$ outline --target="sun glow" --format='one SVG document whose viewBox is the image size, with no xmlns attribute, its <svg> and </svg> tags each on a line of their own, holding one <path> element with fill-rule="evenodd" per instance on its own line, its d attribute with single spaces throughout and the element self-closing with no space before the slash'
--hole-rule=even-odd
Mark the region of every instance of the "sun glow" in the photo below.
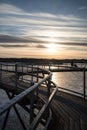
<svg viewBox="0 0 87 130">
<path fill-rule="evenodd" d="M 56 32 L 48 32 L 47 37 L 48 35 L 48 37 L 47 41 L 51 43 L 56 43 L 58 40 Z"/>
<path fill-rule="evenodd" d="M 55 53 L 57 51 L 57 47 L 58 47 L 56 44 L 52 43 L 49 44 L 45 46 L 49 49 L 47 49 L 49 53 Z"/>
</svg>

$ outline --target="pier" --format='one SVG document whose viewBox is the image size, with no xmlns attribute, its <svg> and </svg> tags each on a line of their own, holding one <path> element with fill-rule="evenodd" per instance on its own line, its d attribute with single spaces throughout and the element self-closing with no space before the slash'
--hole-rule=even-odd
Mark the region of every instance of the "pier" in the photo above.
<svg viewBox="0 0 87 130">
<path fill-rule="evenodd" d="M 9 114 L 12 108 L 13 108 L 24 130 L 30 129 L 28 130 L 35 130 L 37 127 L 39 130 L 38 126 L 40 123 L 41 127 L 42 128 L 47 129 L 52 117 L 51 111 L 49 106 L 58 89 L 57 87 L 51 80 L 52 73 L 50 71 L 46 71 L 46 70 L 34 67 L 21 66 L 16 64 L 14 65 L 9 65 L 1 64 L 0 73 L 0 88 L 3 89 L 10 100 L 3 104 L 1 105 L 0 103 L 0 113 L 2 120 L 4 117 L 4 121 L 0 125 L 2 125 L 0 128 L 3 130 L 7 127 L 9 129 L 7 125 Z M 16 105 L 18 105 L 24 109 L 27 113 L 29 117 L 28 129 L 26 126 L 24 122 L 19 113 L 18 108 Z M 42 85 L 43 86 L 46 88 L 46 99 L 44 102 L 43 98 L 40 98 L 39 93 L 39 89 Z M 26 83 L 23 81 L 26 80 L 22 77 L 25 75 L 27 75 L 29 79 L 28 79 Z M 50 91 L 51 83 L 53 84 L 55 89 L 51 92 Z M 4 115 L 3 117 L 4 113 L 6 113 L 5 118 Z M 16 127 L 15 129 L 17 129 Z"/>
<path fill-rule="evenodd" d="M 87 98 L 86 91 L 86 83 L 85 85 L 86 78 L 85 73 L 87 70 L 86 68 L 80 68 L 67 66 L 63 65 L 53 66 L 52 65 L 48 66 L 35 65 L 5 64 L 0 64 L 0 90 L 3 90 L 6 94 L 9 100 L 7 102 L 0 104 L 0 117 L 2 121 L 0 124 L 1 125 L 0 130 L 5 130 L 5 128 L 10 130 L 9 127 L 10 123 L 8 126 L 9 115 L 11 112 L 12 107 L 16 114 L 23 129 L 25 130 L 29 129 L 30 130 L 41 129 L 46 130 L 52 130 L 50 129 L 57 130 L 87 130 L 87 103 L 86 96 Z M 72 71 L 83 71 L 83 93 L 82 97 L 80 97 L 61 91 L 63 88 L 57 87 L 59 86 L 54 83 L 53 83 L 51 79 L 52 75 L 51 71 L 63 72 Z M 27 119 L 26 117 L 26 122 L 22 118 L 21 114 L 23 114 L 22 111 L 19 114 L 18 107 L 20 106 L 26 114 L 26 111 L 29 118 Z M 11 128 L 11 130 L 18 129 L 14 127 L 15 128 Z M 27 74 L 28 78 L 24 78 Z M 21 127 L 20 129 L 17 130 L 21 130 Z M 28 124 L 25 123 L 28 122 Z M 49 70 L 46 69 L 48 68 Z M 70 90 L 65 90 L 68 91 Z"/>
</svg>

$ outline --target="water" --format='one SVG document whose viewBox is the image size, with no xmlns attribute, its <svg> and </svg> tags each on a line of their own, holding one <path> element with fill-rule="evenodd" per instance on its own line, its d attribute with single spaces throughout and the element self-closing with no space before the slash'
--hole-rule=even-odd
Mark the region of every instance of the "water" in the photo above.
<svg viewBox="0 0 87 130">
<path fill-rule="evenodd" d="M 78 92 L 82 94 L 83 94 L 83 72 L 55 72 L 54 74 L 53 72 L 52 80 L 60 87 L 66 88 L 67 89 L 72 90 L 76 92 Z M 86 81 L 86 95 L 87 93 L 87 79 Z M 87 71 L 86 73 L 86 80 L 87 78 Z"/>
<path fill-rule="evenodd" d="M 84 83 L 83 80 L 84 82 L 83 77 L 83 72 L 54 72 L 52 76 L 52 81 L 53 81 L 60 87 L 71 90 L 77 92 L 81 94 L 83 94 L 84 90 L 83 88 L 84 84 L 83 86 Z M 31 77 L 27 75 L 23 76 L 24 78 L 25 80 L 26 78 L 25 82 L 26 82 L 32 79 L 32 77 Z M 86 96 L 87 94 L 87 79 L 86 81 Z M 86 80 L 87 78 L 87 71 L 86 73 Z M 33 78 L 36 82 L 37 79 Z"/>
<path fill-rule="evenodd" d="M 60 87 L 75 91 L 75 92 L 79 92 L 79 93 L 83 94 L 84 89 L 83 88 L 83 83 L 84 85 L 83 80 L 83 72 L 54 72 L 52 78 L 53 81 Z M 8 66 L 3 66 L 3 69 L 7 69 L 7 68 L 11 70 L 15 70 L 14 66 L 12 66 L 6 67 Z M 87 64 L 77 64 L 77 66 L 83 68 L 87 68 Z M 31 79 L 29 80 L 32 80 L 32 76 L 30 77 L 26 75 L 26 76 L 23 77 L 27 80 Z M 87 71 L 86 73 L 86 96 L 87 94 Z M 35 78 L 35 82 L 37 79 L 38 78 Z M 67 67 L 67 64 L 66 65 Z"/>
</svg>

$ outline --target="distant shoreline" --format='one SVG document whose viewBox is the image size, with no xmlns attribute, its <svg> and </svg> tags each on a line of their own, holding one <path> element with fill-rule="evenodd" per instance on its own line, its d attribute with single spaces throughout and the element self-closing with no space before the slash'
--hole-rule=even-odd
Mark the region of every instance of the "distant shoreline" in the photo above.
<svg viewBox="0 0 87 130">
<path fill-rule="evenodd" d="M 71 63 L 73 61 L 75 63 L 87 63 L 87 59 L 47 59 L 43 58 L 45 59 L 39 58 L 0 58 L 0 62 L 12 62 L 10 63 L 14 62 L 27 63 L 35 63 L 33 64 L 37 63 L 41 64 L 39 63 L 44 64 L 42 63 L 47 64 L 54 64 L 61 63 L 59 64 L 66 63 Z"/>
</svg>

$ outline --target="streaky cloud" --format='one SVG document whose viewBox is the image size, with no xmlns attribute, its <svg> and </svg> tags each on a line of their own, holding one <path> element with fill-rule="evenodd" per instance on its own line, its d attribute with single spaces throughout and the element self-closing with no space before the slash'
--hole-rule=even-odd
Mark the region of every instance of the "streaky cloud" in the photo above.
<svg viewBox="0 0 87 130">
<path fill-rule="evenodd" d="M 12 44 L 14 45 L 10 44 L 0 44 L 0 47 L 9 48 L 16 48 L 20 47 L 18 48 L 23 47 L 23 48 L 26 47 L 30 47 L 26 44 L 22 45 L 18 44 L 19 45 L 15 44 L 16 45 Z"/>
<path fill-rule="evenodd" d="M 78 43 L 72 42 L 74 43 L 70 42 L 65 43 L 61 42 L 62 43 L 58 43 L 58 44 L 70 46 L 83 46 L 87 47 L 87 43 Z"/>
<path fill-rule="evenodd" d="M 6 34 L 12 34 L 13 36 L 11 36 L 12 37 L 7 36 L 3 37 L 0 36 L 0 42 L 25 42 L 25 43 L 27 42 L 32 43 L 30 42 L 37 43 L 44 43 L 48 41 L 45 41 L 46 35 L 50 40 L 50 37 L 48 37 L 50 32 L 55 31 L 56 35 L 57 33 L 57 38 L 61 38 L 62 41 L 62 37 L 65 37 L 65 43 L 67 40 L 71 40 L 71 42 L 75 41 L 73 42 L 81 41 L 81 43 L 83 38 L 83 42 L 87 42 L 87 18 L 83 18 L 78 16 L 74 14 L 67 14 L 65 15 L 61 13 L 55 14 L 50 13 L 46 12 L 32 12 L 34 11 L 28 12 L 24 11 L 23 9 L 10 4 L 9 4 L 4 3 L 0 5 L 0 21 L 1 33 Z M 83 6 L 79 7 L 80 11 L 82 9 L 86 9 L 86 6 Z M 14 36 L 15 35 L 21 35 L 18 37 L 14 37 Z M 44 38 L 43 39 L 39 38 L 39 36 Z M 35 37 L 36 35 L 36 39 Z M 13 31 L 13 34 L 12 33 Z M 29 37 L 26 37 L 27 36 Z"/>
<path fill-rule="evenodd" d="M 0 14 L 17 14 L 15 15 L 20 14 L 24 11 L 23 10 L 15 6 L 10 4 L 3 3 L 1 4 L 0 5 Z"/>
<path fill-rule="evenodd" d="M 87 6 L 82 6 L 77 9 L 81 10 L 87 10 Z"/>
<path fill-rule="evenodd" d="M 6 35 L 0 35 L 0 43 L 44 43 L 46 42 L 38 39 L 38 38 L 26 36 L 27 37 L 22 36 L 18 37 Z"/>
<path fill-rule="evenodd" d="M 35 46 L 37 47 L 35 48 L 47 48 L 45 45 L 39 44 Z"/>
</svg>

